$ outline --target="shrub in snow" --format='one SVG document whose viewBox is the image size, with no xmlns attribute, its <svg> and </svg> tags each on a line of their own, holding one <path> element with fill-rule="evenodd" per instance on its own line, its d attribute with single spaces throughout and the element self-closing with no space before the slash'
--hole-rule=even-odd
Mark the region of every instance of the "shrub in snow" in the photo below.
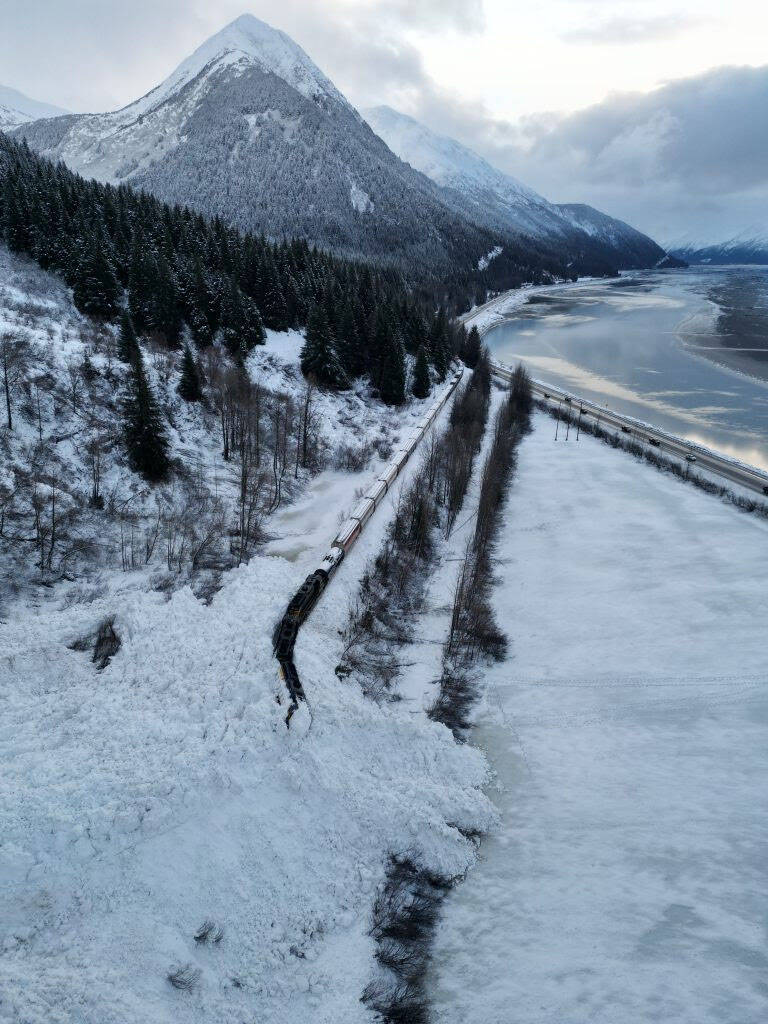
<svg viewBox="0 0 768 1024">
<path fill-rule="evenodd" d="M 217 926 L 211 919 L 206 919 L 194 935 L 195 942 L 199 944 L 216 944 L 220 943 L 224 935 L 224 931 L 223 927 Z"/>
<path fill-rule="evenodd" d="M 371 934 L 377 944 L 376 959 L 383 969 L 380 976 L 366 987 L 362 1000 L 378 1013 L 384 1024 L 424 1024 L 428 1021 L 428 1006 L 425 982 L 434 931 L 440 904 L 450 886 L 450 881 L 437 877 L 418 867 L 409 859 L 392 858 L 386 882 L 374 906 Z"/>
<path fill-rule="evenodd" d="M 202 973 L 200 969 L 194 967 L 189 963 L 184 965 L 173 967 L 167 976 L 167 981 L 176 989 L 184 991 L 192 991 L 197 985 Z"/>
<path fill-rule="evenodd" d="M 99 670 L 104 669 L 121 646 L 121 640 L 114 628 L 114 616 L 103 620 L 97 631 L 93 651 L 92 660 Z"/>
</svg>

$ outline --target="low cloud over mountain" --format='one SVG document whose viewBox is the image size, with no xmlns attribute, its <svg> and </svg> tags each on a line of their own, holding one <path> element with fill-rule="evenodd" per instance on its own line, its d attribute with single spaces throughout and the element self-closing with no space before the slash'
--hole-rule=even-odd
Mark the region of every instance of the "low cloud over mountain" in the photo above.
<svg viewBox="0 0 768 1024">
<path fill-rule="evenodd" d="M 545 115 L 529 118 L 517 126 L 487 119 L 472 124 L 466 117 L 458 127 L 463 138 L 472 135 L 471 143 L 498 164 L 553 198 L 566 202 L 577 196 L 627 220 L 664 242 L 692 237 L 691 224 L 696 224 L 696 242 L 718 241 L 740 233 L 763 235 L 768 227 L 768 136 L 762 127 L 768 122 L 768 66 L 759 68 L 726 66 L 692 78 L 674 81 L 647 94 L 619 94 L 585 110 L 567 116 Z"/>
</svg>

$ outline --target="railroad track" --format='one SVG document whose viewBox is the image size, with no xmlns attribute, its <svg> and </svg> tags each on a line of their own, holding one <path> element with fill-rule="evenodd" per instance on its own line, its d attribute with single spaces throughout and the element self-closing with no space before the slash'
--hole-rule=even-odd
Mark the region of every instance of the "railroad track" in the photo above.
<svg viewBox="0 0 768 1024">
<path fill-rule="evenodd" d="M 345 556 L 352 548 L 405 467 L 415 450 L 455 391 L 463 375 L 463 370 L 458 370 L 400 448 L 396 452 L 391 461 L 373 481 L 340 529 L 317 568 L 310 574 L 290 601 L 273 634 L 273 651 L 290 698 L 290 704 L 286 718 L 287 725 L 301 702 L 306 702 L 306 694 L 294 661 L 294 648 L 301 627 L 314 609 Z"/>
</svg>

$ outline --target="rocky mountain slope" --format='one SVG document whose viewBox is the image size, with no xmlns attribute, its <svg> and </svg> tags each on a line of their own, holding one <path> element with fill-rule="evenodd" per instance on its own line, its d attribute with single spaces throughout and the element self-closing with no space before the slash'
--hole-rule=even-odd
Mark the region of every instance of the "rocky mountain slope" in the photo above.
<svg viewBox="0 0 768 1024">
<path fill-rule="evenodd" d="M 498 234 L 462 217 L 445 202 L 438 186 L 397 158 L 295 42 L 252 16 L 242 16 L 210 39 L 178 67 L 165 82 L 134 103 L 114 113 L 60 117 L 25 126 L 18 131 L 33 148 L 79 172 L 105 182 L 129 182 L 171 202 L 188 203 L 207 215 L 219 215 L 235 226 L 279 238 L 298 235 L 337 252 L 386 258 L 396 253 L 401 264 L 445 273 L 458 267 L 472 267 L 499 242 Z"/>
<path fill-rule="evenodd" d="M 653 266 L 664 257 L 664 250 L 649 238 L 633 228 L 590 207 L 577 204 L 555 205 L 511 176 L 500 171 L 471 150 L 452 139 L 435 133 L 415 120 L 388 107 L 376 107 L 363 112 L 371 126 L 402 159 L 434 181 L 453 196 L 455 204 L 478 223 L 498 231 L 514 231 L 553 247 L 581 270 L 592 270 L 601 263 L 623 269 Z"/>
<path fill-rule="evenodd" d="M 558 204 L 557 209 L 571 225 L 607 249 L 616 253 L 621 261 L 620 266 L 623 270 L 654 266 L 666 257 L 665 250 L 650 238 L 621 220 L 612 217 L 586 204 Z"/>
</svg>

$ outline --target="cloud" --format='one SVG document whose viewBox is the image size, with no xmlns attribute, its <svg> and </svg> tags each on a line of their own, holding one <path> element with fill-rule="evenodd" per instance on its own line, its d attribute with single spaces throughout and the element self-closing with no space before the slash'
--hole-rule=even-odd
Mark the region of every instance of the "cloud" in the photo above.
<svg viewBox="0 0 768 1024">
<path fill-rule="evenodd" d="M 615 45 L 630 45 L 661 41 L 675 38 L 705 23 L 705 20 L 697 17 L 675 14 L 648 18 L 617 17 L 566 31 L 559 36 L 564 41 L 582 44 Z"/>
<path fill-rule="evenodd" d="M 570 115 L 545 115 L 527 118 L 515 126 L 490 119 L 474 128 L 473 145 L 493 162 L 557 201 L 586 201 L 629 220 L 663 240 L 687 234 L 713 240 L 760 227 L 768 233 L 768 133 L 762 129 L 768 122 L 768 67 L 723 67 L 692 78 L 670 82 L 647 94 L 615 94 L 599 104 Z"/>
<path fill-rule="evenodd" d="M 648 93 L 613 94 L 603 102 L 569 115 L 549 113 L 526 117 L 515 123 L 492 117 L 482 103 L 469 103 L 426 81 L 405 96 L 399 107 L 436 131 L 454 137 L 555 202 L 587 202 L 625 220 L 663 242 L 688 237 L 705 242 L 722 240 L 740 233 L 768 233 L 768 133 L 762 129 L 768 122 L 768 66 L 764 67 L 722 67 L 694 77 L 672 81 Z"/>
<path fill-rule="evenodd" d="M 75 110 L 106 110 L 128 103 L 164 79 L 177 64 L 209 36 L 246 11 L 289 33 L 344 90 L 361 93 L 361 100 L 370 102 L 375 84 L 400 88 L 406 83 L 414 88 L 427 79 L 419 52 L 407 38 L 409 33 L 480 32 L 484 25 L 483 0 L 305 0 L 130 0 L 27 0 L 22 4 L 1 0 L 3 31 L 0 35 L 0 65 L 3 83 Z"/>
</svg>

